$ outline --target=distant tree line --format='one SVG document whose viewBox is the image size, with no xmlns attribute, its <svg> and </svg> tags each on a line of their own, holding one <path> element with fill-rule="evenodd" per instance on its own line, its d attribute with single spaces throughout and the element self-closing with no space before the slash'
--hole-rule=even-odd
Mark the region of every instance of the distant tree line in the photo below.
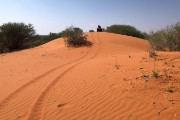
<svg viewBox="0 0 180 120">
<path fill-rule="evenodd" d="M 29 48 L 37 46 L 43 44 L 52 40 L 58 38 L 62 36 L 62 33 L 51 33 L 48 35 L 36 35 L 35 29 L 34 28 L 32 24 L 16 23 L 12 23 L 8 22 L 10 23 L 6 23 L 0 26 L 0 53 L 8 52 L 17 50 Z"/>
<path fill-rule="evenodd" d="M 147 33 L 143 32 L 142 32 L 138 30 L 134 27 L 129 25 L 112 25 L 108 27 L 107 26 L 106 32 L 114 33 L 119 34 L 126 35 L 130 36 L 144 39 L 147 38 Z"/>
<path fill-rule="evenodd" d="M 16 23 L 6 23 L 0 26 L 0 53 L 13 51 L 23 49 L 34 47 L 40 45 L 41 45 L 50 41 L 58 38 L 63 37 L 65 38 L 65 44 L 68 46 L 75 47 L 84 46 L 90 46 L 93 44 L 87 41 L 87 37 L 80 28 L 71 26 L 72 27 L 67 28 L 63 31 L 58 33 L 51 33 L 48 35 L 37 35 L 34 28 L 32 24 Z M 102 29 L 102 31 L 107 32 L 125 35 L 136 37 L 149 40 L 150 45 L 153 50 L 162 50 L 167 49 L 170 51 L 180 51 L 180 22 L 177 23 L 177 24 L 169 26 L 168 27 L 155 32 L 152 32 L 149 34 L 140 31 L 134 27 L 129 25 L 112 25 L 106 28 L 107 29 Z M 94 32 L 94 30 L 90 30 L 89 32 Z"/>
</svg>

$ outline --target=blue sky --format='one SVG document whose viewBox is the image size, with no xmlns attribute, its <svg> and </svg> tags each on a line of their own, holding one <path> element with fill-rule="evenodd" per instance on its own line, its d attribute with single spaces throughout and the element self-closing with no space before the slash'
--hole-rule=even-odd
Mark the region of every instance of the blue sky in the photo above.
<svg viewBox="0 0 180 120">
<path fill-rule="evenodd" d="M 168 25 L 174 24 L 180 21 L 180 0 L 0 0 L 0 26 L 4 23 L 11 22 L 23 22 L 27 24 L 30 23 L 35 27 L 37 34 L 49 34 L 49 32 L 59 32 L 63 30 L 68 26 L 73 25 L 82 28 L 85 32 L 91 29 L 96 29 L 97 25 L 100 25 L 105 28 L 113 24 L 126 24 L 134 26 L 138 29 L 142 31 L 148 32 L 152 30 L 155 30 L 166 27 Z"/>
</svg>

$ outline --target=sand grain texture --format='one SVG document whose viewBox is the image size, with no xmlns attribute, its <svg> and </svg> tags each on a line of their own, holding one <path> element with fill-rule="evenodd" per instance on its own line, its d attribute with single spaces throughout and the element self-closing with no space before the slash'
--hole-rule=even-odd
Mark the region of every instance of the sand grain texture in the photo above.
<svg viewBox="0 0 180 120">
<path fill-rule="evenodd" d="M 158 52 L 156 59 L 148 57 L 148 44 L 145 40 L 122 35 L 107 33 L 101 32 L 103 33 L 88 33 L 88 39 L 94 43 L 92 47 L 72 48 L 65 47 L 62 39 L 58 39 L 38 47 L 26 50 L 10 53 L 0 55 L 0 120 L 180 120 L 180 52 Z M 152 71 L 158 72 L 158 78 L 153 77 Z"/>
</svg>

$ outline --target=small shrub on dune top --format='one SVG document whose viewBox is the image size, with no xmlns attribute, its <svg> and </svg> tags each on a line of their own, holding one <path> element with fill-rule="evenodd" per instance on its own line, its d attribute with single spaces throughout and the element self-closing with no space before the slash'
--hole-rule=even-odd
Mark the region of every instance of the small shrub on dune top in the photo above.
<svg viewBox="0 0 180 120">
<path fill-rule="evenodd" d="M 64 34 L 62 35 L 65 39 L 65 44 L 69 47 L 77 47 L 86 46 L 90 46 L 92 45 L 91 42 L 87 41 L 87 35 L 83 34 L 83 30 L 77 27 L 74 27 L 72 26 L 68 28 L 62 32 Z"/>
<path fill-rule="evenodd" d="M 35 33 L 34 27 L 30 24 L 27 25 L 23 23 L 7 23 L 0 26 L 0 32 L 1 36 L 0 37 L 0 41 L 2 45 L 3 46 L 11 51 L 14 50 L 21 49 L 23 45 L 23 43 L 32 37 Z"/>
<path fill-rule="evenodd" d="M 106 31 L 109 32 L 119 34 L 131 36 L 141 38 L 145 39 L 143 38 L 147 37 L 145 36 L 146 34 L 141 32 L 134 27 L 129 25 L 113 25 L 109 27 L 108 26 Z"/>
<path fill-rule="evenodd" d="M 94 30 L 89 30 L 89 32 L 94 32 Z"/>
</svg>

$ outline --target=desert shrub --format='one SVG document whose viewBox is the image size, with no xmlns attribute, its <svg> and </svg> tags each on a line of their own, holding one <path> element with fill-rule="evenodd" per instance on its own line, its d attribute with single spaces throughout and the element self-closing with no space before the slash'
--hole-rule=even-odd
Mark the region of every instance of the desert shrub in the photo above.
<svg viewBox="0 0 180 120">
<path fill-rule="evenodd" d="M 0 44 L 2 41 L 2 34 L 0 30 Z"/>
<path fill-rule="evenodd" d="M 164 37 L 165 31 L 163 30 L 159 30 L 161 31 L 158 31 L 154 33 L 152 33 L 154 32 L 150 33 L 149 42 L 151 47 L 155 50 L 164 50 L 162 49 L 167 47 L 167 46 L 164 41 Z"/>
<path fill-rule="evenodd" d="M 49 38 L 51 40 L 53 40 L 61 37 L 62 35 L 62 33 L 51 33 L 50 31 Z"/>
<path fill-rule="evenodd" d="M 149 51 L 149 57 L 153 57 L 157 56 L 157 52 L 154 47 L 150 45 L 149 48 L 148 53 Z"/>
<path fill-rule="evenodd" d="M 89 30 L 89 32 L 94 32 L 94 30 Z"/>
<path fill-rule="evenodd" d="M 3 46 L 11 51 L 14 50 L 21 49 L 23 45 L 23 44 L 26 40 L 31 39 L 29 38 L 35 34 L 35 32 L 34 27 L 30 24 L 27 25 L 23 23 L 7 23 L 0 26 L 1 41 L 0 39 L 2 46 Z"/>
<path fill-rule="evenodd" d="M 180 22 L 174 25 L 168 26 L 165 28 L 155 32 L 151 32 L 150 36 L 149 37 L 149 42 L 152 47 L 156 50 L 167 50 L 167 49 L 171 51 L 180 51 Z"/>
<path fill-rule="evenodd" d="M 153 73 L 153 77 L 157 78 L 158 76 L 158 72 L 154 71 L 152 71 Z"/>
<path fill-rule="evenodd" d="M 44 39 L 48 36 L 42 35 L 44 36 L 39 35 L 35 35 L 30 38 L 31 39 L 25 40 L 27 41 L 23 43 L 22 49 L 32 48 L 43 44 L 49 42 L 49 36 L 48 39 Z"/>
<path fill-rule="evenodd" d="M 142 33 L 144 37 L 144 39 L 148 40 L 149 38 L 149 34 L 145 32 Z"/>
<path fill-rule="evenodd" d="M 63 36 L 65 39 L 65 44 L 69 47 L 77 47 L 84 46 L 88 46 L 93 45 L 88 41 L 87 40 L 87 35 L 83 34 L 83 30 L 77 27 L 72 26 L 70 27 L 69 27 L 65 30 L 63 32 Z"/>
<path fill-rule="evenodd" d="M 4 52 L 8 51 L 5 47 L 3 43 L 1 31 L 0 34 L 0 53 L 4 53 Z"/>
<path fill-rule="evenodd" d="M 141 38 L 143 38 L 144 40 L 145 36 L 145 35 L 134 27 L 129 25 L 113 25 L 109 27 L 107 27 L 106 31 L 109 32 L 119 34 L 131 36 Z"/>
<path fill-rule="evenodd" d="M 62 35 L 61 31 L 60 33 L 51 33 L 51 31 L 49 35 L 35 35 L 33 36 L 23 44 L 23 49 L 37 47 L 35 46 L 39 46 L 46 43 L 58 38 L 60 38 Z"/>
</svg>

